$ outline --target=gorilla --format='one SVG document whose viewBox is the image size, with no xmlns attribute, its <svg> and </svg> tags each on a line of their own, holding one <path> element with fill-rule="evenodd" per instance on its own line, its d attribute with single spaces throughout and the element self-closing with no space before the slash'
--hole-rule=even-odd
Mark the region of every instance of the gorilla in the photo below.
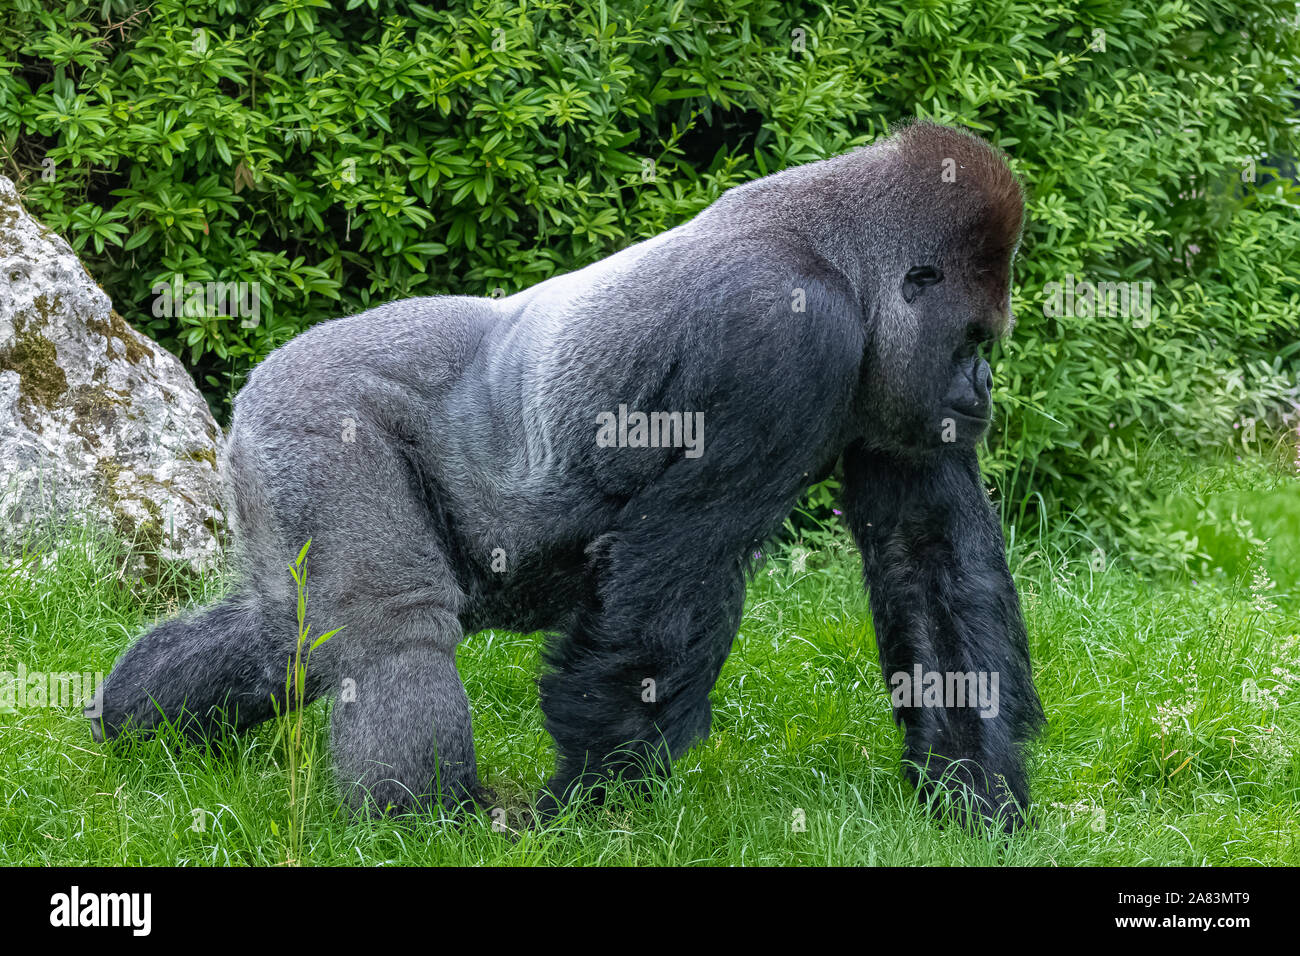
<svg viewBox="0 0 1300 956">
<path fill-rule="evenodd" d="M 296 639 L 296 589 L 285 567 L 308 539 L 311 620 L 341 632 L 313 653 L 304 697 L 332 696 L 331 747 L 339 786 L 354 811 L 416 810 L 488 800 L 478 781 L 468 701 L 454 662 L 462 636 L 487 628 L 551 633 L 538 690 L 546 727 L 558 750 L 555 773 L 538 797 L 537 818 L 551 817 L 581 793 L 599 802 L 617 778 L 638 792 L 711 729 L 710 693 L 739 628 L 752 555 L 774 537 L 807 488 L 836 472 L 843 486 L 842 510 L 860 551 L 883 669 L 904 740 L 904 771 L 923 799 L 970 825 L 1014 829 L 1030 806 L 1023 751 L 1045 720 L 1032 679 L 1025 626 L 975 452 L 991 418 L 990 369 L 980 350 L 1010 327 L 1010 270 L 1022 229 L 1023 191 L 1001 154 L 974 134 L 917 122 L 870 146 L 733 187 L 690 221 L 584 268 L 503 298 L 440 296 L 402 300 L 314 326 L 265 358 L 238 395 L 222 462 L 235 544 L 236 582 L 223 600 L 155 626 L 119 659 L 90 711 L 95 740 L 172 725 L 194 740 L 217 739 L 274 715 Z M 995 707 L 975 707 L 960 691 L 977 677 L 997 690 Z"/>
</svg>

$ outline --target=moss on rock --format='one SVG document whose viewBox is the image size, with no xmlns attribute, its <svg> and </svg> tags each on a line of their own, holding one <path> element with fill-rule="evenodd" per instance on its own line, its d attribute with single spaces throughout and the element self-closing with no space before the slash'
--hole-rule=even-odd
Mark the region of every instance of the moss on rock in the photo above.
<svg viewBox="0 0 1300 956">
<path fill-rule="evenodd" d="M 86 327 L 106 338 L 106 354 L 110 359 L 115 357 L 110 340 L 116 339 L 123 344 L 126 361 L 134 365 L 152 361 L 152 352 L 140 343 L 137 336 L 120 315 L 114 310 L 110 310 L 108 320 L 91 317 L 85 320 Z"/>
<path fill-rule="evenodd" d="M 12 369 L 20 375 L 19 390 L 20 398 L 34 408 L 53 408 L 61 401 L 68 388 L 67 376 L 57 362 L 57 350 L 53 342 L 37 332 L 28 330 L 26 324 L 15 318 L 14 324 L 15 340 L 10 346 L 0 348 L 0 369 Z"/>
</svg>

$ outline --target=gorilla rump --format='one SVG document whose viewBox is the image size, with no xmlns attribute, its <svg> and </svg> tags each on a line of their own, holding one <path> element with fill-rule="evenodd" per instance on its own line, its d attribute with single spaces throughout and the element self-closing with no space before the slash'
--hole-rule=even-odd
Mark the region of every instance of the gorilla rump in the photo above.
<svg viewBox="0 0 1300 956">
<path fill-rule="evenodd" d="M 414 808 L 480 797 L 468 702 L 453 659 L 462 636 L 486 628 L 551 632 L 539 698 L 559 759 L 537 808 L 546 817 L 584 790 L 598 800 L 615 776 L 635 783 L 660 772 L 711 729 L 710 694 L 741 622 L 749 555 L 772 536 L 809 486 L 840 468 L 847 521 L 861 551 L 884 675 L 995 675 L 999 706 L 991 710 L 917 692 L 890 696 L 905 734 L 904 768 L 924 799 L 944 790 L 998 826 L 1013 827 L 1029 803 L 1022 749 L 1042 723 L 1019 604 L 1004 556 L 1002 533 L 982 485 L 974 449 L 990 419 L 990 370 L 979 349 L 1010 326 L 1009 275 L 1022 224 L 1023 192 L 1001 155 L 979 138 L 946 127 L 916 123 L 872 146 L 735 187 L 690 221 L 579 270 L 502 299 L 448 296 L 403 300 L 313 327 L 262 361 L 239 394 L 224 458 L 239 568 L 236 587 L 221 601 L 153 628 L 121 658 L 103 687 L 95 738 L 155 730 L 165 718 L 196 739 L 246 727 L 271 717 L 296 636 L 296 597 L 286 566 L 309 538 L 312 620 L 343 631 L 313 654 L 305 696 L 337 695 L 331 727 L 336 778 L 353 807 Z M 696 455 L 672 440 L 674 422 L 703 425 Z"/>
</svg>

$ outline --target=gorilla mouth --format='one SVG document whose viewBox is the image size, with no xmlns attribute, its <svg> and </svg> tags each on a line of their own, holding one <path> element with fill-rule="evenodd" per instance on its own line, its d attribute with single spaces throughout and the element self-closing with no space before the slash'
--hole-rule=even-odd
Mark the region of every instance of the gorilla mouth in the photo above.
<svg viewBox="0 0 1300 956">
<path fill-rule="evenodd" d="M 982 440 L 991 425 L 991 415 L 988 408 L 981 408 L 949 402 L 941 407 L 938 424 L 937 441 L 939 445 L 946 446 L 955 443 L 966 446 L 972 446 Z"/>
<path fill-rule="evenodd" d="M 986 406 L 982 407 L 965 406 L 953 404 L 947 408 L 948 416 L 963 420 L 967 423 L 987 425 L 991 422 L 991 408 Z"/>
</svg>

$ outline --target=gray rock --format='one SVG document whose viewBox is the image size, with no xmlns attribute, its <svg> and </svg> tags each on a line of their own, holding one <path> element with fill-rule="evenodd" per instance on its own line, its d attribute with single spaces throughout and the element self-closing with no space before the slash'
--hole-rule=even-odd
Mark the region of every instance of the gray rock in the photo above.
<svg viewBox="0 0 1300 956">
<path fill-rule="evenodd" d="M 215 565 L 223 526 L 216 463 L 221 432 L 182 363 L 145 336 L 128 327 L 66 242 L 25 212 L 12 182 L 0 175 L 0 551 L 13 554 L 30 532 L 40 532 L 83 519 L 115 533 L 131 547 L 133 570 L 155 570 L 178 561 L 197 571 Z"/>
</svg>

